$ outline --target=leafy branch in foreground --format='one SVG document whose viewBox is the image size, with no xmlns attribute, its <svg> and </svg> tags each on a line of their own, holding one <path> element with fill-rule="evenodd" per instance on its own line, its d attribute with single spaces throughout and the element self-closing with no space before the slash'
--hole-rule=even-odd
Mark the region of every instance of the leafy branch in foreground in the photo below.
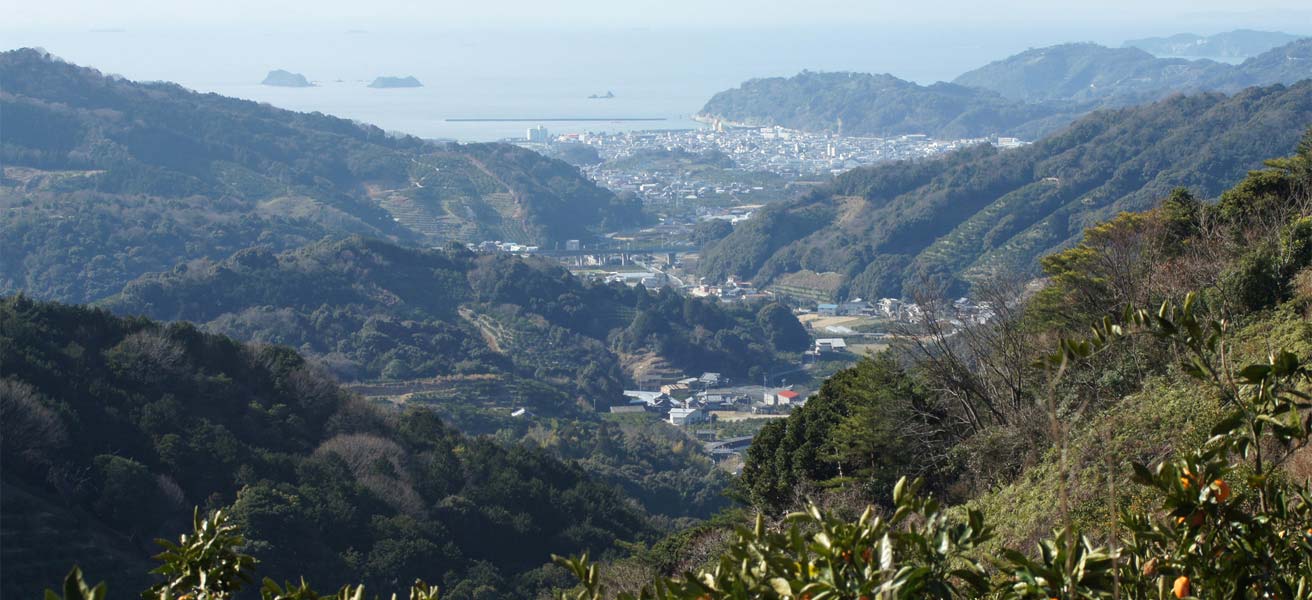
<svg viewBox="0 0 1312 600">
<path fill-rule="evenodd" d="M 162 564 L 151 573 L 166 578 L 141 594 L 142 600 L 228 600 L 253 581 L 251 572 L 258 560 L 239 551 L 245 542 L 237 526 L 231 523 L 226 512 L 219 510 L 202 517 L 198 509 L 193 516 L 193 533 L 180 535 L 178 543 L 162 540 L 156 542 L 166 549 L 154 557 Z M 296 584 L 288 582 L 281 586 L 265 577 L 259 590 L 260 600 L 366 600 L 364 585 L 346 585 L 335 593 L 323 595 L 317 592 L 302 579 Z M 45 600 L 105 600 L 107 589 L 103 582 L 93 587 L 87 587 L 80 567 L 75 566 L 65 580 L 62 599 L 52 590 L 46 589 Z M 419 580 L 410 586 L 408 600 L 438 600 L 438 588 Z M 392 593 L 391 600 L 397 600 L 398 596 Z"/>
<path fill-rule="evenodd" d="M 892 592 L 923 598 L 965 598 L 989 589 L 983 565 L 968 555 L 991 536 L 980 513 L 971 511 L 965 523 L 956 523 L 936 501 L 916 495 L 924 480 L 910 482 L 904 477 L 894 488 L 895 513 L 886 519 L 869 507 L 856 522 L 844 522 L 810 504 L 805 511 L 789 514 L 784 521 L 790 525 L 785 531 L 771 531 L 759 514 L 753 528 L 738 528 L 735 539 L 713 570 L 685 574 L 682 578 L 657 581 L 640 593 L 640 598 L 750 597 L 755 598 L 840 598 L 883 597 Z M 572 600 L 598 600 L 609 597 L 595 565 L 585 556 L 578 558 L 553 557 L 575 575 L 583 585 Z M 619 594 L 620 599 L 634 598 L 629 594 Z"/>
</svg>

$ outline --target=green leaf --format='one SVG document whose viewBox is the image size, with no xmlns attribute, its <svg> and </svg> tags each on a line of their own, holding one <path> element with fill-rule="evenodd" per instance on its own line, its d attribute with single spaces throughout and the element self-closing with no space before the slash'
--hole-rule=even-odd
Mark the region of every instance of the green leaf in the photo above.
<svg viewBox="0 0 1312 600">
<path fill-rule="evenodd" d="M 1245 367 L 1239 372 L 1239 376 L 1251 383 L 1256 384 L 1261 382 L 1271 371 L 1271 366 L 1260 364 L 1253 364 Z"/>
</svg>

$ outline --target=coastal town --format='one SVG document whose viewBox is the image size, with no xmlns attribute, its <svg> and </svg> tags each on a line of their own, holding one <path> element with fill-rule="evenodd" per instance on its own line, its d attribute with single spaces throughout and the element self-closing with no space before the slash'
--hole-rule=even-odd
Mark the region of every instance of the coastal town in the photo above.
<svg viewBox="0 0 1312 600">
<path fill-rule="evenodd" d="M 600 162 L 580 167 L 590 179 L 613 191 L 637 193 L 650 206 L 680 201 L 731 199 L 747 201 L 776 198 L 783 190 L 812 185 L 851 169 L 889 161 L 929 158 L 966 147 L 989 143 L 1005 149 L 1026 144 L 1015 137 L 987 138 L 937 139 L 920 133 L 888 137 L 861 137 L 807 132 L 781 127 L 748 127 L 731 125 L 714 120 L 706 129 L 553 134 L 540 127 L 529 129 L 519 144 L 536 150 L 549 150 L 553 144 L 583 144 L 595 149 Z M 676 153 L 691 160 L 681 162 L 641 160 L 646 153 Z M 698 162 L 708 163 L 713 169 L 695 168 Z M 731 177 L 720 176 L 724 171 L 733 172 Z"/>
</svg>

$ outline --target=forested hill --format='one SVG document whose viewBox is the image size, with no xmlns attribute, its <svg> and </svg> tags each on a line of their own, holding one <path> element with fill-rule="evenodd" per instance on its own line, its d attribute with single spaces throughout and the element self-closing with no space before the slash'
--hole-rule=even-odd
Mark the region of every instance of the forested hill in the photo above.
<svg viewBox="0 0 1312 600">
<path fill-rule="evenodd" d="M 625 494 L 540 450 L 463 436 L 426 411 L 387 412 L 347 394 L 291 350 L 272 346 L 244 346 L 227 338 L 202 333 L 189 324 L 163 325 L 141 319 L 121 319 L 101 311 L 9 297 L 0 300 L 0 418 L 3 468 L 0 478 L 5 575 L 0 592 L 6 598 L 35 597 L 74 563 L 120 590 L 143 589 L 148 557 L 160 550 L 151 540 L 188 528 L 193 510 L 230 505 L 264 571 L 278 581 L 308 577 L 330 588 L 361 580 L 382 588 L 421 578 L 442 585 L 444 598 L 532 598 L 548 584 L 561 584 L 562 571 L 546 566 L 553 551 L 608 553 L 619 540 L 644 540 L 656 532 L 649 518 Z"/>
<path fill-rule="evenodd" d="M 906 134 L 929 134 L 936 137 L 957 138 L 1015 134 L 1028 138 L 1070 121 L 1071 107 L 1029 105 L 1005 98 L 993 92 L 945 83 L 923 86 L 888 75 L 839 72 L 804 72 L 789 78 L 780 77 L 748 80 L 739 87 L 715 94 L 702 109 L 702 116 L 751 125 L 778 125 L 801 130 L 871 136 L 890 136 Z"/>
<path fill-rule="evenodd" d="M 918 133 L 944 138 L 1015 136 L 1033 140 L 1059 130 L 1080 116 L 1101 107 L 1116 107 L 1161 99 L 1173 93 L 1211 91 L 1233 93 L 1251 86 L 1294 83 L 1312 77 L 1312 39 L 1303 39 L 1272 49 L 1235 66 L 1208 60 L 1162 59 L 1136 48 L 1113 49 L 1089 43 L 1061 45 L 1030 50 L 965 73 L 952 82 L 923 86 L 888 75 L 804 72 L 791 78 L 754 79 L 710 98 L 700 115 L 753 125 L 777 125 L 806 131 L 881 136 Z"/>
<path fill-rule="evenodd" d="M 802 351 L 807 339 L 789 339 L 773 320 L 758 320 L 755 308 L 720 305 L 671 292 L 583 282 L 556 264 L 502 254 L 474 254 L 458 246 L 444 250 L 410 249 L 382 241 L 358 238 L 324 241 L 281 253 L 263 249 L 246 249 L 221 262 L 199 263 L 140 278 L 103 304 L 116 312 L 192 322 L 239 339 L 289 345 L 319 359 L 345 380 L 405 380 L 443 376 L 485 387 L 489 376 L 506 382 L 502 393 L 466 391 L 458 396 L 470 407 L 487 401 L 521 404 L 546 415 L 571 414 L 580 402 L 605 408 L 608 402 L 619 401 L 638 364 L 659 361 L 683 372 L 718 371 L 734 377 L 755 376 L 781 360 L 780 353 Z M 790 317 L 793 331 L 801 326 Z"/>
<path fill-rule="evenodd" d="M 1295 85 L 1249 89 L 1231 97 L 1215 94 L 1180 96 L 1140 107 L 1094 112 L 1063 132 L 1021 149 L 1001 151 L 983 145 L 932 161 L 890 164 L 849 171 L 828 188 L 761 211 L 704 252 L 702 274 L 717 279 L 732 274 L 753 279 L 759 286 L 778 282 L 797 272 L 837 273 L 842 283 L 826 292 L 840 298 L 898 296 L 911 291 L 903 284 L 920 280 L 923 273 L 959 283 L 1004 270 L 1033 271 L 1038 257 L 1077 241 L 1083 228 L 1122 211 L 1147 209 L 1177 186 L 1185 186 L 1201 197 L 1214 197 L 1269 157 L 1288 153 L 1312 122 L 1312 81 Z"/>
<path fill-rule="evenodd" d="M 590 237 L 645 220 L 639 206 L 621 201 L 565 163 L 505 144 L 435 145 L 415 138 L 392 136 L 377 128 L 316 113 L 296 113 L 248 101 L 192 92 L 174 84 L 134 82 L 63 62 L 35 49 L 0 53 L 0 106 L 6 121 L 0 144 L 0 293 L 20 291 L 46 298 L 86 302 L 117 292 L 128 279 L 197 257 L 220 258 L 257 243 L 285 250 L 330 235 L 358 233 L 405 242 L 437 244 L 447 240 L 503 239 L 542 244 Z"/>
<path fill-rule="evenodd" d="M 1247 87 L 1280 83 L 1288 84 L 1312 77 L 1312 39 L 1302 39 L 1272 49 L 1234 65 L 1207 60 L 1159 58 L 1137 48 L 1113 49 L 1090 43 L 1068 44 L 1030 50 L 966 73 L 953 80 L 956 84 L 995 92 L 1010 99 L 1034 103 L 1055 102 L 1095 103 L 1101 105 L 1122 105 L 1155 100 L 1171 93 L 1209 91 L 1233 93 Z"/>
</svg>

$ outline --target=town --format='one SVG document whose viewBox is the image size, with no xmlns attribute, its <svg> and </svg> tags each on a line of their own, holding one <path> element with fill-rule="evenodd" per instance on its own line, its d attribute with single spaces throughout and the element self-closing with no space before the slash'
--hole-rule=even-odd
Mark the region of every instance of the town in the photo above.
<svg viewBox="0 0 1312 600">
<path fill-rule="evenodd" d="M 633 192 L 653 207 L 698 200 L 769 201 L 795 188 L 818 184 L 825 178 L 859 167 L 888 161 L 924 159 L 973 145 L 991 143 L 1001 148 L 1014 148 L 1026 143 L 1016 138 L 935 139 L 921 133 L 882 138 L 811 133 L 780 127 L 742 127 L 715 120 L 710 128 L 702 129 L 600 133 L 571 133 L 552 136 L 542 127 L 529 129 L 521 145 L 550 154 L 553 144 L 583 144 L 595 149 L 600 161 L 580 169 L 595 182 L 616 192 Z M 668 160 L 672 155 L 685 160 Z M 667 160 L 650 160 L 656 156 Z"/>
</svg>

